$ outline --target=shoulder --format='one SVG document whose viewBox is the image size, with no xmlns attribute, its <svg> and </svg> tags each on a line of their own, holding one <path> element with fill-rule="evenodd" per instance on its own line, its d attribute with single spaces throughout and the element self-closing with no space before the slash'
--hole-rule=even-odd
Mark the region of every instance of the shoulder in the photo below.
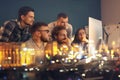
<svg viewBox="0 0 120 80">
<path fill-rule="evenodd" d="M 52 48 L 54 41 L 50 41 L 49 43 L 48 41 L 45 47 L 46 51 L 47 50 L 53 49 Z"/>
<path fill-rule="evenodd" d="M 7 20 L 9 21 L 5 21 L 3 24 L 3 27 L 5 28 L 9 27 L 7 28 L 13 28 L 18 25 L 17 20 Z"/>
<path fill-rule="evenodd" d="M 69 22 L 68 25 L 69 27 L 73 27 L 72 26 Z"/>
<path fill-rule="evenodd" d="M 32 40 L 31 38 L 22 44 L 26 45 L 24 46 L 30 48 L 32 45 L 33 47 Z"/>
<path fill-rule="evenodd" d="M 72 29 L 72 25 L 68 23 L 67 22 L 67 26 L 65 26 L 69 29 Z"/>
<path fill-rule="evenodd" d="M 53 42 L 51 41 L 52 42 L 47 42 L 46 47 L 51 46 L 52 46 Z"/>
<path fill-rule="evenodd" d="M 33 40 L 32 39 L 31 37 L 30 39 L 24 42 L 24 43 L 29 44 L 31 44 Z"/>
<path fill-rule="evenodd" d="M 9 21 L 5 21 L 2 26 L 1 25 L 0 32 L 1 34 L 4 33 L 12 32 L 15 28 L 17 25 L 17 21 L 15 20 L 7 20 Z"/>
<path fill-rule="evenodd" d="M 16 20 L 12 20 L 14 19 L 6 21 L 2 24 L 4 25 L 11 24 L 17 24 L 18 21 Z"/>
<path fill-rule="evenodd" d="M 56 25 L 56 21 L 52 21 L 54 22 L 50 22 L 48 25 L 49 27 L 54 26 L 55 23 Z"/>
</svg>

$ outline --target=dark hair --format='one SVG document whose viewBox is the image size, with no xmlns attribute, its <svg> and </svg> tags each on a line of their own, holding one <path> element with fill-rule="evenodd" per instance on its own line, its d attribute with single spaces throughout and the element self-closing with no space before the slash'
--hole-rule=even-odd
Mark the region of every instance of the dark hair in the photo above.
<svg viewBox="0 0 120 80">
<path fill-rule="evenodd" d="M 78 37 L 79 31 L 83 29 L 84 30 L 86 29 L 83 27 L 80 28 L 76 30 L 78 31 L 76 31 L 74 39 L 72 43 L 80 43 L 80 41 Z"/>
<path fill-rule="evenodd" d="M 63 26 L 57 26 L 53 28 L 52 33 L 52 39 L 55 40 L 55 35 L 56 37 L 59 33 L 59 31 L 64 30 L 65 30 L 67 29 Z"/>
<path fill-rule="evenodd" d="M 57 16 L 57 20 L 58 19 L 62 17 L 63 18 L 67 18 L 68 17 L 67 14 L 63 13 L 59 13 Z"/>
<path fill-rule="evenodd" d="M 34 8 L 33 10 L 32 8 L 27 6 L 24 6 L 20 8 L 18 12 L 18 18 L 19 22 L 21 19 L 21 15 L 27 15 L 29 11 L 30 13 L 30 11 L 34 12 Z"/>
<path fill-rule="evenodd" d="M 35 23 L 34 23 L 30 30 L 31 34 L 34 33 L 37 29 L 42 27 L 43 26 L 48 26 L 46 23 L 42 22 L 37 22 Z"/>
</svg>

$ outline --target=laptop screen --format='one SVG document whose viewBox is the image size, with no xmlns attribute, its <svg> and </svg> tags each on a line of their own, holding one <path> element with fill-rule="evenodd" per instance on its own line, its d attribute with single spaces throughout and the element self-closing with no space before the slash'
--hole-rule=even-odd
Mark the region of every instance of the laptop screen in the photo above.
<svg viewBox="0 0 120 80">
<path fill-rule="evenodd" d="M 104 39 L 103 38 L 103 32 L 102 25 L 102 21 L 91 17 L 89 17 L 89 43 L 91 44 L 92 43 L 96 50 L 98 48 L 100 40 Z"/>
</svg>

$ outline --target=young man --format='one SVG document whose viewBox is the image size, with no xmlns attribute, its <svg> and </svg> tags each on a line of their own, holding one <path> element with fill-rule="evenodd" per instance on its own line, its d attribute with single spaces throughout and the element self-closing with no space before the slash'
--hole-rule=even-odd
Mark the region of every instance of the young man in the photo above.
<svg viewBox="0 0 120 80">
<path fill-rule="evenodd" d="M 31 35 L 30 35 L 29 31 L 30 25 L 31 27 L 34 21 L 34 9 L 30 8 L 32 7 L 25 6 L 23 7 L 21 7 L 18 12 L 18 19 L 16 20 L 11 20 L 6 22 L 3 26 L 3 30 L 0 36 L 0 41 L 3 42 L 23 42 L 29 39 Z"/>
<path fill-rule="evenodd" d="M 58 60 L 62 57 L 65 57 L 65 55 L 69 54 L 67 53 L 69 50 L 71 43 L 70 39 L 68 38 L 66 28 L 63 26 L 58 26 L 54 27 L 54 28 L 52 32 L 52 35 L 53 41 L 48 43 L 45 48 L 46 55 L 50 56 L 47 58 L 49 59 L 53 59 L 51 60 L 57 59 L 55 60 L 59 59 Z M 55 71 L 61 69 L 62 66 L 63 68 L 63 65 L 58 63 L 55 63 L 48 67 L 48 69 L 51 70 L 50 73 L 48 72 L 49 73 L 49 77 L 51 77 L 51 79 L 55 80 L 59 80 L 57 79 L 62 80 L 64 79 L 62 78 L 66 76 L 66 75 L 59 73 L 57 75 Z M 64 48 L 64 50 L 61 50 L 61 48 Z M 61 52 L 59 55 L 60 50 Z M 63 77 L 61 77 L 62 74 Z"/>
<path fill-rule="evenodd" d="M 40 67 L 42 69 L 44 69 L 46 67 L 45 64 L 45 53 L 44 52 L 45 42 L 48 42 L 50 39 L 50 35 L 49 28 L 47 24 L 43 22 L 36 22 L 36 23 L 32 25 L 34 26 L 32 26 L 30 31 L 31 31 L 32 36 L 29 40 L 22 44 L 23 45 L 28 49 L 33 49 L 34 51 L 32 54 L 34 53 L 34 58 L 36 59 L 33 59 L 33 65 L 34 63 L 37 68 L 37 66 Z M 34 78 L 36 80 L 35 78 L 39 79 L 42 80 L 40 79 L 45 80 L 49 80 L 45 78 L 47 78 L 45 72 L 41 73 L 36 72 L 39 74 L 37 74 L 33 72 L 34 73 L 28 73 L 28 75 L 30 79 L 32 77 L 30 76 L 29 75 L 30 74 L 35 75 L 39 75 L 37 76 L 33 76 L 32 78 Z"/>
<path fill-rule="evenodd" d="M 45 43 L 46 41 L 47 43 L 50 39 L 50 37 L 49 28 L 47 24 L 43 22 L 37 22 L 32 26 L 31 31 L 32 37 L 27 41 L 24 43 L 22 43 L 26 45 L 24 46 L 28 48 L 34 49 L 35 53 L 36 59 L 40 59 L 37 61 L 42 60 L 43 61 L 45 57 L 44 51 Z"/>
<path fill-rule="evenodd" d="M 48 43 L 45 48 L 45 51 L 51 51 L 45 54 L 47 54 L 51 56 L 55 56 L 57 54 L 55 50 L 55 54 L 54 51 L 55 49 L 53 48 L 57 48 L 60 49 L 60 47 L 65 46 L 70 47 L 71 46 L 71 42 L 67 35 L 67 32 L 65 27 L 61 26 L 57 26 L 53 29 L 52 34 L 53 41 Z"/>
<path fill-rule="evenodd" d="M 49 27 L 51 32 L 52 32 L 54 27 L 59 26 L 64 26 L 66 28 L 68 35 L 69 39 L 70 38 L 72 37 L 72 33 L 73 29 L 71 24 L 68 23 L 68 16 L 64 13 L 59 13 L 57 16 L 57 20 L 48 24 Z"/>
</svg>

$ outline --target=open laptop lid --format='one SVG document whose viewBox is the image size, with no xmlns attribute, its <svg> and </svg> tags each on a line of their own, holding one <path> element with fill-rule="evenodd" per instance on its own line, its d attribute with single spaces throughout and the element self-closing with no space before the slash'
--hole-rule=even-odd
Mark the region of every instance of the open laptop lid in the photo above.
<svg viewBox="0 0 120 80">
<path fill-rule="evenodd" d="M 103 39 L 103 32 L 102 25 L 102 21 L 91 17 L 89 17 L 89 43 L 91 44 L 92 43 L 95 48 L 96 49 L 97 49 L 101 41 L 99 41 Z"/>
</svg>

